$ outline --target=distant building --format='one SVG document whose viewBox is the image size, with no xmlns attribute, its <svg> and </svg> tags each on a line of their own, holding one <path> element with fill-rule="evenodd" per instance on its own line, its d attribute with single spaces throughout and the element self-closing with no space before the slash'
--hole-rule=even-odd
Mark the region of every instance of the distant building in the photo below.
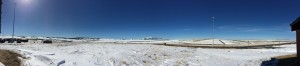
<svg viewBox="0 0 300 66">
<path fill-rule="evenodd" d="M 15 36 L 15 38 L 11 38 L 11 36 L 0 36 L 0 44 L 3 43 L 10 43 L 8 44 L 12 43 L 21 44 L 19 43 L 26 44 L 37 44 L 48 43 L 46 44 L 53 43 L 59 43 L 56 41 L 64 41 L 59 39 L 54 39 L 47 37 L 42 37 L 28 36 Z"/>
<path fill-rule="evenodd" d="M 43 43 L 53 43 L 53 41 L 51 40 L 44 40 Z"/>
<path fill-rule="evenodd" d="M 296 42 L 297 40 L 296 44 L 297 42 L 297 64 L 300 65 L 300 17 L 299 17 L 289 26 L 291 26 L 291 30 L 294 31 L 296 31 L 296 35 L 297 37 Z"/>
</svg>

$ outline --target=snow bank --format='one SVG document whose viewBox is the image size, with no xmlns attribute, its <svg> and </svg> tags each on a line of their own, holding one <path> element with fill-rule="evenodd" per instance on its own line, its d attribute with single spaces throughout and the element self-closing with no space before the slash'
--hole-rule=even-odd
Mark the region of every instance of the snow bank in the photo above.
<svg viewBox="0 0 300 66">
<path fill-rule="evenodd" d="M 5 66 L 5 65 L 0 62 L 0 66 Z"/>
</svg>

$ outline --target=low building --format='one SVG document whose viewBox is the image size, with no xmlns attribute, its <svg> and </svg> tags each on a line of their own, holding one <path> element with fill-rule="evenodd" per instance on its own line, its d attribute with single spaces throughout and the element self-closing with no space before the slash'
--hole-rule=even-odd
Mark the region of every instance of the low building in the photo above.
<svg viewBox="0 0 300 66">
<path fill-rule="evenodd" d="M 296 36 L 297 50 L 297 64 L 300 65 L 300 17 L 299 17 L 289 26 L 291 26 L 291 30 L 294 31 L 296 31 Z"/>
</svg>

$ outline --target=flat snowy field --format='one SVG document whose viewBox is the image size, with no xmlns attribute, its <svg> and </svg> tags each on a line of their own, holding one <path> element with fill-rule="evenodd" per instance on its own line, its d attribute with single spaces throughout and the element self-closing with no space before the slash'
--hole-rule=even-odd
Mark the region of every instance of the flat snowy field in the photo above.
<svg viewBox="0 0 300 66">
<path fill-rule="evenodd" d="M 278 46 L 274 49 L 225 49 L 203 48 L 176 47 L 159 45 L 139 44 L 27 44 L 25 45 L 0 45 L 0 49 L 6 49 L 14 51 L 21 54 L 26 58 L 21 61 L 26 66 L 125 66 L 177 66 L 175 65 L 183 66 L 187 66 L 185 65 L 192 66 L 260 66 L 261 62 L 265 61 L 270 59 L 270 57 L 290 54 L 296 53 L 296 44 L 290 45 L 286 45 Z"/>
</svg>

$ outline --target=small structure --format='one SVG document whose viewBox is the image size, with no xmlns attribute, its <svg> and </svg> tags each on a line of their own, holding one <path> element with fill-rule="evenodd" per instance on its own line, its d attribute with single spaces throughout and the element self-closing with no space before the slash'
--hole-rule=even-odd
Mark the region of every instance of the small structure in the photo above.
<svg viewBox="0 0 300 66">
<path fill-rule="evenodd" d="M 44 40 L 43 43 L 47 43 L 48 44 L 53 43 L 52 40 Z"/>
<path fill-rule="evenodd" d="M 300 17 L 299 17 L 289 26 L 291 26 L 291 30 L 294 31 L 296 31 L 296 36 L 297 36 L 296 40 L 297 46 L 297 64 L 300 65 Z"/>
</svg>

